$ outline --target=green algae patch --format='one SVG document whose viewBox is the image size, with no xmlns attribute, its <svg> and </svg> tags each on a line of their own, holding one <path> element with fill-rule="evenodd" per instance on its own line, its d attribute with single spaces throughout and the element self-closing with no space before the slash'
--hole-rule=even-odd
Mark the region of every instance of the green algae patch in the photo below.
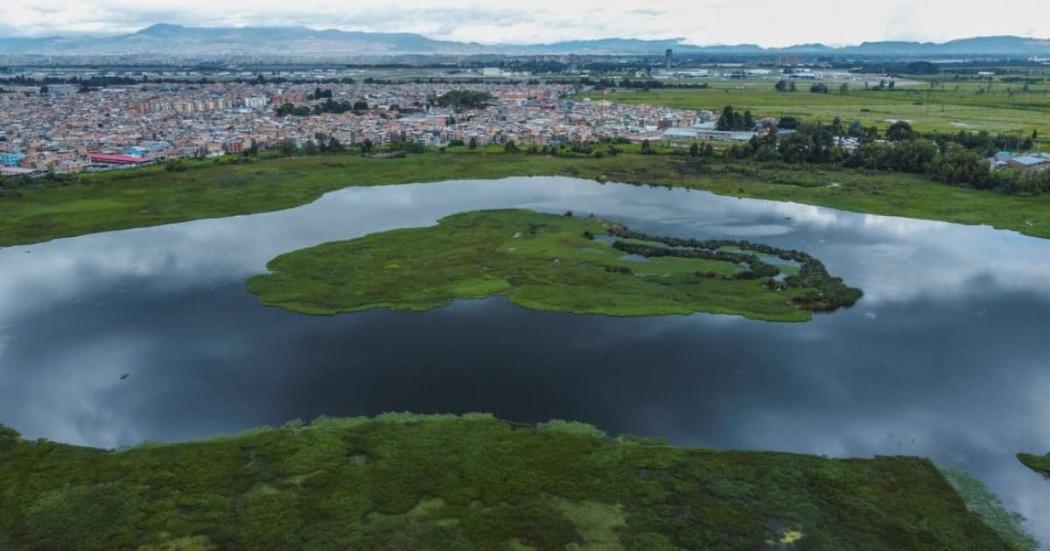
<svg viewBox="0 0 1050 551">
<path fill-rule="evenodd" d="M 10 436 L 0 458 L 0 549 L 479 549 L 786 549 L 1019 549 L 988 524 L 985 515 L 972 510 L 932 462 L 916 458 L 835 459 L 797 454 L 676 448 L 648 439 L 604 436 L 600 430 L 562 421 L 538 426 L 507 422 L 485 415 L 417 415 L 402 413 L 367 419 L 323 419 L 187 443 L 140 446 L 116 452 Z"/>
<path fill-rule="evenodd" d="M 682 240 L 643 235 L 598 218 L 541 213 L 527 210 L 483 210 L 452 215 L 429 227 L 392 230 L 346 241 L 328 243 L 278 256 L 268 264 L 269 274 L 252 277 L 247 286 L 264 304 L 306 314 L 325 315 L 373 309 L 424 311 L 444 306 L 455 300 L 503 296 L 516 305 L 537 310 L 618 316 L 652 316 L 701 312 L 735 315 L 767 321 L 808 321 L 815 310 L 829 310 L 854 303 L 861 294 L 828 275 L 820 262 L 799 251 L 785 251 L 746 242 Z M 781 255 L 783 263 L 761 261 L 760 255 Z"/>
</svg>

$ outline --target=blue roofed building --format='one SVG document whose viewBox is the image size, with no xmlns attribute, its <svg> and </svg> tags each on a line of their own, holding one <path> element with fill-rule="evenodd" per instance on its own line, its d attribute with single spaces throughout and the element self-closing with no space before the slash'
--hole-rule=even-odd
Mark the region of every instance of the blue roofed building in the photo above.
<svg viewBox="0 0 1050 551">
<path fill-rule="evenodd" d="M 0 165 L 8 167 L 16 167 L 20 166 L 21 162 L 25 158 L 25 154 L 18 152 L 0 152 Z"/>
<path fill-rule="evenodd" d="M 123 152 L 126 155 L 137 157 L 144 157 L 148 152 L 147 148 L 136 146 L 132 146 L 124 149 Z"/>
<path fill-rule="evenodd" d="M 1004 169 L 1008 168 L 1021 171 L 1024 175 L 1029 175 L 1045 171 L 1050 170 L 1050 154 L 1044 153 L 1013 153 L 1005 151 L 1000 151 L 990 159 L 991 165 L 994 169 Z"/>
<path fill-rule="evenodd" d="M 1050 155 L 1042 154 L 1027 154 L 1010 158 L 1007 162 L 1008 167 L 1020 170 L 1026 174 L 1032 174 L 1046 170 L 1050 170 Z"/>
</svg>

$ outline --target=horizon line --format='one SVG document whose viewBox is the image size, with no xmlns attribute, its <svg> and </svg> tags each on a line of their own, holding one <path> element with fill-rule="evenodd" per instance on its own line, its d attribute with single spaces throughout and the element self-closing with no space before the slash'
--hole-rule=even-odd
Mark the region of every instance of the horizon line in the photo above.
<svg viewBox="0 0 1050 551">
<path fill-rule="evenodd" d="M 820 46 L 832 49 L 842 49 L 877 43 L 892 43 L 930 45 L 941 45 L 964 40 L 995 38 L 1016 38 L 1037 41 L 1050 41 L 1050 37 L 1045 38 L 1015 34 L 996 34 L 960 36 L 942 41 L 913 39 L 895 39 L 887 38 L 856 43 L 827 43 L 820 41 L 810 41 L 781 46 L 769 46 L 751 42 L 702 44 L 690 42 L 684 37 L 662 37 L 652 38 L 621 36 L 608 36 L 596 38 L 566 38 L 555 41 L 543 42 L 496 42 L 466 41 L 432 36 L 426 33 L 409 31 L 382 31 L 340 28 L 318 28 L 303 24 L 295 25 L 190 25 L 160 21 L 132 30 L 109 32 L 80 32 L 60 31 L 43 34 L 11 35 L 0 34 L 0 39 L 35 39 L 40 40 L 66 38 L 116 38 L 138 34 L 155 27 L 174 27 L 188 29 L 226 29 L 233 30 L 256 29 L 302 29 L 319 32 L 331 32 L 377 34 L 406 34 L 420 36 L 430 40 L 470 45 L 514 47 L 557 45 L 569 42 L 594 42 L 606 40 L 629 40 L 645 42 L 673 42 L 684 47 L 705 48 L 734 47 L 755 47 L 767 50 L 776 50 L 809 46 Z"/>
</svg>

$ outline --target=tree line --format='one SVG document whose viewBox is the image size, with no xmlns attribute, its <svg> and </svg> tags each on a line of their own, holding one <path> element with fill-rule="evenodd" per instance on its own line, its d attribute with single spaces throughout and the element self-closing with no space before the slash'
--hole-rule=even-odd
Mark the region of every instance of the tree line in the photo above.
<svg viewBox="0 0 1050 551">
<path fill-rule="evenodd" d="M 923 174 L 935 180 L 954 185 L 968 185 L 981 189 L 997 189 L 1013 193 L 1037 193 L 1050 191 L 1050 171 L 1027 176 L 1013 169 L 994 170 L 988 158 L 999 150 L 1030 150 L 1038 136 L 1036 132 L 1026 137 L 1001 135 L 994 136 L 986 132 L 972 132 L 920 134 L 905 121 L 894 122 L 882 136 L 877 128 L 864 126 L 857 121 L 846 125 L 838 117 L 830 124 L 789 121 L 790 132 L 779 133 L 785 129 L 785 119 L 762 135 L 757 134 L 746 144 L 737 144 L 725 150 L 724 155 L 730 158 L 794 164 L 834 164 L 851 168 Z M 747 111 L 742 115 L 727 105 L 716 126 L 721 130 L 754 130 L 754 120 Z M 843 138 L 854 138 L 856 145 L 848 148 Z M 695 149 L 690 147 L 690 155 L 695 156 Z"/>
<path fill-rule="evenodd" d="M 435 95 L 428 98 L 427 102 L 431 105 L 443 107 L 451 107 L 457 111 L 484 108 L 493 100 L 493 96 L 488 92 L 468 90 L 452 90 L 439 96 Z"/>
<path fill-rule="evenodd" d="M 612 78 L 592 79 L 588 77 L 584 77 L 579 80 L 579 84 L 592 87 L 596 90 L 602 90 L 619 88 L 622 89 L 647 91 L 651 89 L 707 89 L 711 85 L 704 83 L 669 82 L 651 79 L 641 79 L 633 80 L 629 78 L 617 79 Z"/>
</svg>

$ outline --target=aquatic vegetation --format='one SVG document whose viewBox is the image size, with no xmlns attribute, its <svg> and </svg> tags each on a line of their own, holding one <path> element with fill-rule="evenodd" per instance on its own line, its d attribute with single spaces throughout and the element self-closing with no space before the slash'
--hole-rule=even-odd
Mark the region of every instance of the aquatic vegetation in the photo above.
<svg viewBox="0 0 1050 551">
<path fill-rule="evenodd" d="M 1022 525 L 1025 519 L 1018 513 L 1006 510 L 998 496 L 991 492 L 983 482 L 962 471 L 951 469 L 942 469 L 945 477 L 962 498 L 970 511 L 978 515 L 991 527 L 1010 543 L 1014 549 L 1036 551 L 1039 547 L 1039 542 L 1023 530 Z"/>
<path fill-rule="evenodd" d="M 771 247 L 733 241 L 721 242 L 725 247 L 736 247 L 743 252 L 729 252 L 699 247 L 667 246 L 657 237 L 643 236 L 597 218 L 553 215 L 524 210 L 474 211 L 446 217 L 433 227 L 394 230 L 347 241 L 330 243 L 281 255 L 267 265 L 271 273 L 250 278 L 247 286 L 266 304 L 308 314 L 330 314 L 379 308 L 420 311 L 441 307 L 456 299 L 478 299 L 501 294 L 515 304 L 532 309 L 626 316 L 681 314 L 703 312 L 731 314 L 772 321 L 805 321 L 811 318 L 811 311 L 832 309 L 854 303 L 861 293 L 830 277 L 817 260 L 799 251 L 780 251 Z M 776 281 L 782 270 L 757 258 L 756 253 L 780 255 L 787 260 L 803 260 L 801 271 Z M 595 237 L 610 234 L 613 243 Z"/>
<path fill-rule="evenodd" d="M 609 229 L 611 234 L 631 241 L 615 241 L 614 247 L 627 253 L 650 257 L 704 258 L 748 265 L 748 269 L 731 276 L 737 279 L 751 279 L 772 278 L 782 273 L 782 267 L 774 266 L 760 259 L 754 253 L 761 254 L 800 264 L 798 272 L 789 275 L 781 282 L 767 281 L 766 286 L 773 289 L 802 288 L 808 289 L 807 295 L 793 299 L 796 306 L 815 311 L 828 311 L 855 304 L 862 296 L 862 290 L 846 286 L 842 280 L 831 276 L 821 261 L 802 251 L 778 249 L 769 245 L 753 243 L 748 241 L 685 239 L 650 235 L 630 230 L 622 226 L 614 226 Z M 655 247 L 644 242 L 656 242 L 666 247 Z"/>
<path fill-rule="evenodd" d="M 1008 549 L 1012 545 L 968 507 L 932 462 L 916 458 L 833 459 L 795 454 L 674 448 L 649 439 L 609 438 L 598 429 L 577 423 L 554 422 L 537 427 L 500 421 L 485 415 L 429 416 L 400 413 L 369 419 L 323 419 L 311 424 L 299 422 L 220 439 L 139 447 L 117 452 L 22 439 L 13 430 L 0 431 L 0 548 L 29 549 L 229 549 L 321 548 L 382 549 L 750 549 L 789 544 L 815 549 Z"/>
<path fill-rule="evenodd" d="M 1050 194 L 1034 197 L 1021 197 L 944 185 L 916 175 L 853 170 L 824 166 L 788 166 L 709 158 L 700 163 L 672 155 L 644 155 L 628 152 L 604 158 L 496 153 L 458 148 L 447 153 L 431 152 L 394 158 L 376 158 L 350 154 L 252 160 L 235 164 L 219 161 L 186 161 L 184 171 L 165 171 L 162 166 L 87 175 L 53 182 L 44 178 L 29 185 L 0 190 L 0 247 L 99 232 L 286 209 L 312 202 L 325 193 L 347 187 L 427 182 L 460 179 L 492 179 L 516 176 L 568 176 L 601 181 L 708 190 L 718 194 L 812 204 L 853 211 L 972 224 L 987 224 L 1040 237 L 1050 237 Z M 0 187 L 18 182 L 0 181 Z"/>
<path fill-rule="evenodd" d="M 1034 455 L 1032 454 L 1022 453 L 1017 456 L 1022 463 L 1034 471 L 1050 479 L 1050 454 L 1043 456 Z"/>
</svg>

